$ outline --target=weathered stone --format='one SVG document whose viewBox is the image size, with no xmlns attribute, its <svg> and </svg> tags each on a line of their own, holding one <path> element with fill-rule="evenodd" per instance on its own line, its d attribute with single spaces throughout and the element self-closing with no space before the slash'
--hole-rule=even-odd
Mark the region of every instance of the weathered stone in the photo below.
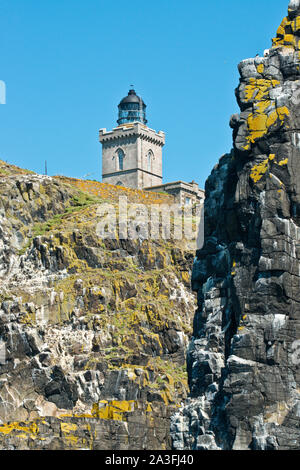
<svg viewBox="0 0 300 470">
<path fill-rule="evenodd" d="M 299 97 L 300 93 L 300 0 L 291 0 L 289 12 L 279 28 L 272 47 L 264 56 L 245 60 L 239 65 L 240 81 L 236 94 L 242 114 L 232 116 L 230 124 L 233 129 L 234 148 L 230 154 L 223 156 L 213 170 L 206 183 L 205 220 L 205 241 L 203 249 L 198 252 L 193 268 L 192 285 L 197 292 L 198 306 L 194 322 L 194 336 L 188 350 L 188 370 L 191 397 L 172 418 L 171 431 L 174 449 L 253 449 L 258 450 L 295 449 L 300 447 L 300 393 L 298 343 L 300 336 L 300 258 L 299 254 L 300 234 L 300 219 L 299 215 L 300 193 Z"/>
<path fill-rule="evenodd" d="M 126 189 L 92 182 L 92 191 L 82 191 L 88 182 L 63 178 L 52 178 L 31 174 L 0 161 L 0 174 L 3 167 L 6 175 L 0 179 L 0 449 L 93 449 L 97 450 L 170 449 L 170 417 L 187 395 L 188 387 L 185 360 L 196 296 L 190 291 L 190 278 L 194 252 L 187 249 L 187 240 L 100 239 L 96 234 L 97 206 L 108 200 L 115 205 Z M 126 194 L 131 203 L 173 202 L 172 196 L 128 190 Z"/>
</svg>

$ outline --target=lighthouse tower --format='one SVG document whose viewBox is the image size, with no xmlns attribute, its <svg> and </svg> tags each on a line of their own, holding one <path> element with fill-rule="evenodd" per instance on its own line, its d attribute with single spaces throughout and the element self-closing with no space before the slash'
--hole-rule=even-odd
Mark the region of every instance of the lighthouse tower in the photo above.
<svg viewBox="0 0 300 470">
<path fill-rule="evenodd" d="M 165 134 L 161 131 L 157 132 L 147 126 L 146 111 L 146 105 L 140 96 L 137 95 L 134 89 L 130 89 L 127 96 L 122 99 L 118 106 L 118 118 L 117 122 L 118 126 L 111 131 L 104 129 L 100 129 L 99 134 L 99 139 L 102 145 L 102 181 L 106 183 L 138 189 L 148 188 L 154 186 L 158 186 L 162 184 L 162 149 L 165 143 Z"/>
</svg>

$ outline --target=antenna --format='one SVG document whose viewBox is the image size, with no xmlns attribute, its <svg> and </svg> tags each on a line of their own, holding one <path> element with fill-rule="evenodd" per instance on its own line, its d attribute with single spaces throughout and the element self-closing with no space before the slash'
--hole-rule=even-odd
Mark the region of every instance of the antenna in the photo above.
<svg viewBox="0 0 300 470">
<path fill-rule="evenodd" d="M 45 160 L 45 175 L 47 175 L 47 160 Z"/>
</svg>

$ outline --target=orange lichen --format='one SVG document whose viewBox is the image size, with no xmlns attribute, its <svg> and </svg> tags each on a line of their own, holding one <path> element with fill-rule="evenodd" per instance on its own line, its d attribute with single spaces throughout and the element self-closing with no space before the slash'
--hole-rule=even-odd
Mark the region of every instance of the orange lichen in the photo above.
<svg viewBox="0 0 300 470">
<path fill-rule="evenodd" d="M 165 193 L 159 193 L 148 191 L 146 191 L 108 184 L 95 181 L 84 180 L 59 176 L 59 180 L 76 187 L 81 191 L 85 192 L 102 199 L 117 202 L 119 197 L 126 196 L 129 202 L 148 204 L 153 204 L 170 203 L 174 202 L 174 197 Z"/>
</svg>

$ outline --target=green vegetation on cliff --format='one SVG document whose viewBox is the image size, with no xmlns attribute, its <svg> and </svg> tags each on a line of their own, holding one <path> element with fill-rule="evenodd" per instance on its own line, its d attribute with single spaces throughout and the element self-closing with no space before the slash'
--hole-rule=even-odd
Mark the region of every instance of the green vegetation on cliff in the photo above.
<svg viewBox="0 0 300 470">
<path fill-rule="evenodd" d="M 97 236 L 98 206 L 108 202 L 116 207 L 120 196 L 126 196 L 131 204 L 173 203 L 173 199 L 168 194 L 155 194 L 70 178 L 41 176 L 0 162 L 0 211 L 3 216 L 0 257 L 0 335 L 6 347 L 5 361 L 0 366 L 0 447 L 24 449 L 85 448 L 136 448 L 161 449 L 170 447 L 169 418 L 188 393 L 185 365 L 186 348 L 191 332 L 191 320 L 194 314 L 195 300 L 190 288 L 190 278 L 193 253 L 185 240 L 102 239 Z"/>
</svg>

